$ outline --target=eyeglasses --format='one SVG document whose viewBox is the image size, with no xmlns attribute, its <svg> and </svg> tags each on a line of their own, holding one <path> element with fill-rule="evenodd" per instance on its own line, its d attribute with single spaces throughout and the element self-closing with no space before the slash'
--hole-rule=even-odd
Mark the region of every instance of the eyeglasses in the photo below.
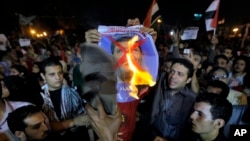
<svg viewBox="0 0 250 141">
<path fill-rule="evenodd" d="M 227 75 L 225 74 L 221 75 L 214 75 L 212 76 L 212 80 L 216 80 L 223 79 L 227 78 Z"/>
</svg>

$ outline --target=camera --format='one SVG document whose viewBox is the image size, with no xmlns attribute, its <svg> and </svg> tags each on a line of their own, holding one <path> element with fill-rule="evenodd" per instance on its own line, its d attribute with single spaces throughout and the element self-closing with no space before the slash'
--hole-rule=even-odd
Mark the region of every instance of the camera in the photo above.
<svg viewBox="0 0 250 141">
<path fill-rule="evenodd" d="M 184 52 L 182 53 L 186 54 L 190 54 L 190 49 L 184 49 Z"/>
</svg>

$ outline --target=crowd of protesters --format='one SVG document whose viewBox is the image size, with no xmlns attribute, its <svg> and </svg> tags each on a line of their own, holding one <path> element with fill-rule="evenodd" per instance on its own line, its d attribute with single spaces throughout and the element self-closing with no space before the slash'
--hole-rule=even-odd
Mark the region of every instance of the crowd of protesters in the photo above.
<svg viewBox="0 0 250 141">
<path fill-rule="evenodd" d="M 69 41 L 66 35 L 57 35 L 41 38 L 31 38 L 30 46 L 21 46 L 17 40 L 22 37 L 15 35 L 7 35 L 8 40 L 0 43 L 5 49 L 0 50 L 0 79 L 1 83 L 0 96 L 0 140 L 52 140 L 56 139 L 65 140 L 75 139 L 80 140 L 94 140 L 109 141 L 119 140 L 128 141 L 136 140 L 173 141 L 192 140 L 196 141 L 201 140 L 225 140 L 229 137 L 227 129 L 222 130 L 232 118 L 239 118 L 243 117 L 234 111 L 235 107 L 241 107 L 244 116 L 249 118 L 250 82 L 250 44 L 247 40 L 241 45 L 241 38 L 225 38 L 208 33 L 206 39 L 181 41 L 182 29 L 176 29 L 175 34 L 167 41 L 158 39 L 155 29 L 145 27 L 140 31 L 150 35 L 155 42 L 155 46 L 158 52 L 159 62 L 158 74 L 156 84 L 152 88 L 140 89 L 139 93 L 146 93 L 133 105 L 129 104 L 128 111 L 124 112 L 126 104 L 122 107 L 123 102 L 118 102 L 118 109 L 113 116 L 104 111 L 100 100 L 94 110 L 81 95 L 84 84 L 80 69 L 84 69 L 85 66 L 81 66 L 82 57 L 80 52 L 83 41 L 94 44 L 99 42 L 100 35 L 96 29 L 89 29 L 85 34 L 85 39 Z M 137 18 L 128 20 L 127 26 L 131 26 L 141 24 Z M 127 112 L 134 112 L 131 117 L 126 116 Z M 123 120 L 133 120 L 127 125 Z M 244 120 L 244 124 L 250 124 L 249 120 Z M 128 40 L 116 41 L 122 43 Z M 119 128 L 127 128 L 131 131 Z"/>
</svg>

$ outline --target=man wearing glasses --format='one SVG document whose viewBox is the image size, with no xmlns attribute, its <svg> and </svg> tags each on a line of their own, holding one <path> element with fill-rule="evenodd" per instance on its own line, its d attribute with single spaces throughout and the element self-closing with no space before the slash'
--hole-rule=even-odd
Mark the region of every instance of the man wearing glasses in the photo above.
<svg viewBox="0 0 250 141">
<path fill-rule="evenodd" d="M 231 88 L 230 88 L 228 97 L 227 98 L 232 104 L 233 105 L 246 105 L 248 104 L 247 100 L 247 96 L 243 93 L 239 91 L 235 90 Z M 225 68 L 219 67 L 214 67 L 211 71 L 211 77 L 209 77 L 213 80 L 219 80 L 227 84 L 228 84 L 228 76 L 229 76 L 228 72 Z"/>
</svg>

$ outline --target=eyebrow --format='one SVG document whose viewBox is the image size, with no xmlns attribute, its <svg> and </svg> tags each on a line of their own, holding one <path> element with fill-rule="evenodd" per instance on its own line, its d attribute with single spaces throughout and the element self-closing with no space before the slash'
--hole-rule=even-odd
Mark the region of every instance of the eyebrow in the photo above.
<svg viewBox="0 0 250 141">
<path fill-rule="evenodd" d="M 195 109 L 193 110 L 199 114 L 203 115 L 205 114 L 201 111 L 199 110 L 195 110 Z"/>
</svg>

